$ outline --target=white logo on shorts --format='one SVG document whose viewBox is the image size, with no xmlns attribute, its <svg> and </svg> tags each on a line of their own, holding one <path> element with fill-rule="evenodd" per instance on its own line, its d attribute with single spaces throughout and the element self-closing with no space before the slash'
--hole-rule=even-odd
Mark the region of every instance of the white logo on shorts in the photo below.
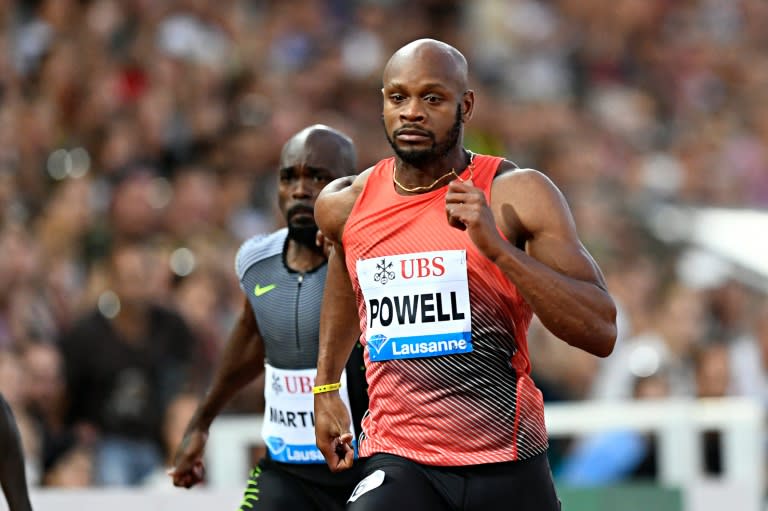
<svg viewBox="0 0 768 511">
<path fill-rule="evenodd" d="M 347 502 L 354 502 L 362 495 L 378 487 L 383 483 L 385 476 L 385 472 L 379 469 L 377 470 L 360 481 L 354 489 L 350 497 Z"/>
</svg>

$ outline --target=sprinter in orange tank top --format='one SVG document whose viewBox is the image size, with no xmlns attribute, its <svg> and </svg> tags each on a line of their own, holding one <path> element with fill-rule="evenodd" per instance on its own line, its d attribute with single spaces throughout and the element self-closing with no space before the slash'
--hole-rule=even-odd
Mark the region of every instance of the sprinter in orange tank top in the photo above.
<svg viewBox="0 0 768 511">
<path fill-rule="evenodd" d="M 383 118 L 386 134 L 395 154 L 359 175 L 349 187 L 324 190 L 317 202 L 316 217 L 324 236 L 333 243 L 322 307 L 315 411 L 317 444 L 334 472 L 348 469 L 353 461 L 349 416 L 335 388 L 353 345 L 347 332 L 358 321 L 363 333 L 370 401 L 359 444 L 361 456 L 368 457 L 364 477 L 350 497 L 347 508 L 357 511 L 389 511 L 393 509 L 554 511 L 560 508 L 546 456 L 547 445 L 542 396 L 531 379 L 526 333 L 534 312 L 551 332 L 568 343 L 603 358 L 612 352 L 616 336 L 615 307 L 598 266 L 578 239 L 572 216 L 559 189 L 539 171 L 519 168 L 503 158 L 472 154 L 463 147 L 463 126 L 472 116 L 475 98 L 468 86 L 467 62 L 461 53 L 443 42 L 423 38 L 402 47 L 388 61 L 383 74 Z"/>
</svg>

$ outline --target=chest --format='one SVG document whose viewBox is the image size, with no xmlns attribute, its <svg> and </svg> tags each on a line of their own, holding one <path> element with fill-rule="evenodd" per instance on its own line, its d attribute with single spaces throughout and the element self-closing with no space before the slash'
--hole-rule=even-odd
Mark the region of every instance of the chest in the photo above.
<svg viewBox="0 0 768 511">
<path fill-rule="evenodd" d="M 319 330 L 319 321 L 324 283 L 327 269 L 325 265 L 310 272 L 294 272 L 286 268 L 280 255 L 264 259 L 252 265 L 245 273 L 241 282 L 253 310 L 265 346 L 266 358 L 273 364 L 279 367 L 301 367 L 313 364 L 316 359 Z"/>
</svg>

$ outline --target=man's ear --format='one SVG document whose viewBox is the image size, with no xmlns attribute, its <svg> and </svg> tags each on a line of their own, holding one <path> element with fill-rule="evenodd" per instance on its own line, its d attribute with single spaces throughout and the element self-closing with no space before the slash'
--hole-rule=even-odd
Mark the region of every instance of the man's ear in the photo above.
<svg viewBox="0 0 768 511">
<path fill-rule="evenodd" d="M 469 89 L 463 93 L 462 102 L 462 122 L 466 122 L 470 120 L 472 116 L 474 108 L 474 103 L 475 99 L 473 90 Z"/>
</svg>

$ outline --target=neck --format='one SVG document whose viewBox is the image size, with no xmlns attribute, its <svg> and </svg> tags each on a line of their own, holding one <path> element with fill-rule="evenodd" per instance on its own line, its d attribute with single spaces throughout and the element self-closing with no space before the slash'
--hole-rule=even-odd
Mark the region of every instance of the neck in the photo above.
<svg viewBox="0 0 768 511">
<path fill-rule="evenodd" d="M 132 344 L 142 343 L 144 335 L 146 331 L 146 320 L 147 308 L 142 306 L 126 305 L 128 306 L 122 306 L 120 311 L 116 317 L 112 319 L 113 326 L 119 333 L 123 341 Z"/>
<path fill-rule="evenodd" d="M 292 270 L 300 272 L 304 272 L 312 270 L 322 265 L 326 259 L 320 247 L 310 247 L 291 239 L 289 239 L 287 244 L 285 258 L 286 265 Z"/>
<path fill-rule="evenodd" d="M 428 184 L 435 179 L 454 169 L 456 173 L 461 173 L 466 167 L 470 160 L 469 152 L 462 147 L 458 145 L 445 156 L 417 165 L 406 162 L 397 155 L 395 164 L 399 175 L 412 177 L 414 181 L 422 180 L 424 182 L 415 182 L 410 184 L 422 185 Z"/>
<path fill-rule="evenodd" d="M 464 157 L 461 165 L 451 166 L 449 170 L 443 170 L 435 176 L 433 166 L 426 167 L 410 165 L 411 173 L 409 174 L 406 167 L 398 167 L 398 163 L 405 165 L 405 162 L 398 159 L 394 169 L 392 179 L 394 183 L 396 192 L 400 194 L 412 194 L 425 193 L 439 189 L 455 179 L 460 179 L 459 174 L 463 172 L 465 168 L 469 167 L 470 173 L 469 179 L 472 179 L 473 161 L 474 155 L 462 149 L 461 151 Z M 401 169 L 406 168 L 405 172 Z M 404 173 L 406 177 L 403 179 Z"/>
</svg>

